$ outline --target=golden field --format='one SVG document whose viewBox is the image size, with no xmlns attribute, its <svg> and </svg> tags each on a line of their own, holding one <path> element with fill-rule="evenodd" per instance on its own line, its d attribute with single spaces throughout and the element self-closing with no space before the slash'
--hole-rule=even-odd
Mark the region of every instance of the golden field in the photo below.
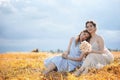
<svg viewBox="0 0 120 80">
<path fill-rule="evenodd" d="M 44 59 L 52 56 L 58 55 L 59 54 L 55 54 L 44 52 L 35 53 L 31 52 L 13 52 L 15 53 L 10 53 L 0 54 L 0 80 L 120 80 L 120 52 L 111 52 L 114 54 L 115 58 L 114 62 L 113 62 L 110 64 L 99 70 L 93 69 L 90 70 L 88 74 L 79 76 L 80 77 L 75 77 L 70 74 L 72 73 L 67 73 L 51 72 L 49 75 L 45 76 L 43 75 L 42 72 L 45 68 L 45 67 L 43 63 Z"/>
</svg>

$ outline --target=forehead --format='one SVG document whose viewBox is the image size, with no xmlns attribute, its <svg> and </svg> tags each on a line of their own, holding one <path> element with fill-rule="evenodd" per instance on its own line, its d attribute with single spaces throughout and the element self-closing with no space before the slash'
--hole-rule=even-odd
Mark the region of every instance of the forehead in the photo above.
<svg viewBox="0 0 120 80">
<path fill-rule="evenodd" d="M 85 35 L 90 36 L 89 33 L 85 32 L 82 33 Z"/>
<path fill-rule="evenodd" d="M 91 23 L 87 23 L 87 25 L 94 25 Z"/>
</svg>

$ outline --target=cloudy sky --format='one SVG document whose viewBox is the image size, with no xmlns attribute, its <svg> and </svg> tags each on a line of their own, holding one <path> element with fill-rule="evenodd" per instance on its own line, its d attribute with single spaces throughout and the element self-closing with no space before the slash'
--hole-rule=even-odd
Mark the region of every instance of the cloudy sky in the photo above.
<svg viewBox="0 0 120 80">
<path fill-rule="evenodd" d="M 43 51 L 54 50 L 60 49 L 62 50 L 66 50 L 70 39 L 72 36 L 76 36 L 81 31 L 86 28 L 85 27 L 85 22 L 88 20 L 92 20 L 96 22 L 97 24 L 97 33 L 103 37 L 105 41 L 105 44 L 108 48 L 113 49 L 120 49 L 120 37 L 119 39 L 120 31 L 120 9 L 119 11 L 120 5 L 120 0 L 0 0 L 0 52 L 19 51 L 30 51 L 36 48 Z"/>
</svg>

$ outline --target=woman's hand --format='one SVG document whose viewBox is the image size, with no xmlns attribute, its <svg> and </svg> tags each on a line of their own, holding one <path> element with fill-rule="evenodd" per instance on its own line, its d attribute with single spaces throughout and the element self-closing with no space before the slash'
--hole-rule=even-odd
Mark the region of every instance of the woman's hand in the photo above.
<svg viewBox="0 0 120 80">
<path fill-rule="evenodd" d="M 88 55 L 89 54 L 95 52 L 93 50 L 86 52 L 82 52 L 82 54 Z"/>
<path fill-rule="evenodd" d="M 85 54 L 96 53 L 96 51 L 94 50 L 92 50 L 88 52 L 85 52 Z"/>
<path fill-rule="evenodd" d="M 66 59 L 68 58 L 68 54 L 64 54 L 63 52 L 62 56 L 65 60 Z"/>
</svg>

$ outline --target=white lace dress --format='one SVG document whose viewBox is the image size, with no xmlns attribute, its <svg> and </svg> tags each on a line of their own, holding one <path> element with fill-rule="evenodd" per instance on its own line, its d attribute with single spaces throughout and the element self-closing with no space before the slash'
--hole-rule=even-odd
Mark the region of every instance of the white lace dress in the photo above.
<svg viewBox="0 0 120 80">
<path fill-rule="evenodd" d="M 100 54 L 92 53 L 88 54 L 81 67 L 81 68 L 85 68 L 86 70 L 85 74 L 86 72 L 87 74 L 87 70 L 91 68 L 95 68 L 99 69 L 106 65 L 111 63 L 114 59 L 114 58 L 111 52 L 106 48 L 104 49 L 105 53 Z M 92 49 L 95 50 L 99 50 L 99 47 L 97 41 L 95 40 L 96 41 L 92 44 L 90 45 L 92 45 Z"/>
</svg>

